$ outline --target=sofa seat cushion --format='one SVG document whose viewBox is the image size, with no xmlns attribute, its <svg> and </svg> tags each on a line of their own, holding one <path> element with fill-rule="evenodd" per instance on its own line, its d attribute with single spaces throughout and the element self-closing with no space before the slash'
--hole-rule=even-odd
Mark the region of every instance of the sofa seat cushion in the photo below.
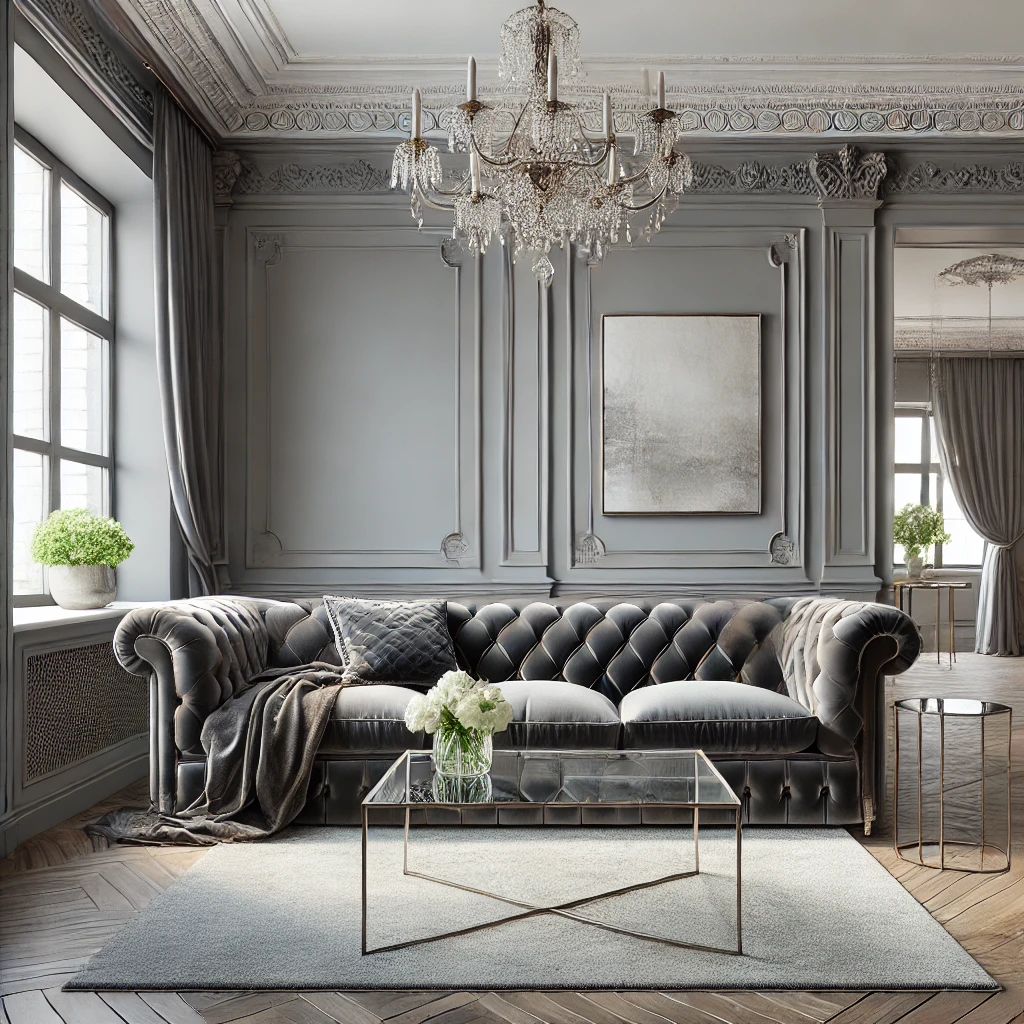
<svg viewBox="0 0 1024 1024">
<path fill-rule="evenodd" d="M 632 749 L 697 748 L 706 752 L 739 755 L 796 753 L 810 748 L 815 743 L 818 719 L 799 703 L 784 694 L 739 682 L 690 680 L 670 682 L 642 687 L 625 696 L 620 703 L 624 748 Z"/>
<path fill-rule="evenodd" d="M 583 686 L 563 681 L 539 680 L 510 680 L 498 683 L 507 701 L 512 705 L 515 717 L 506 730 L 494 736 L 494 746 L 502 748 L 537 749 L 617 749 L 620 737 L 620 719 L 614 704 L 602 694 Z"/>
<path fill-rule="evenodd" d="M 431 740 L 423 734 L 410 732 L 405 723 L 404 716 L 408 704 L 417 691 L 406 687 L 386 684 L 362 684 L 347 686 L 339 692 L 317 755 L 386 754 L 398 754 L 410 749 L 427 749 Z"/>
</svg>

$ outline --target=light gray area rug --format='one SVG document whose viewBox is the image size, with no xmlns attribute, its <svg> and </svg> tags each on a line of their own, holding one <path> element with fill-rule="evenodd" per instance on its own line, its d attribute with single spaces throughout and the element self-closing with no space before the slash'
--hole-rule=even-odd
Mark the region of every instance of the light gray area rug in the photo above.
<svg viewBox="0 0 1024 1024">
<path fill-rule="evenodd" d="M 599 989 L 658 988 L 945 989 L 998 988 L 995 982 L 870 854 L 843 830 L 748 829 L 743 840 L 743 957 L 683 949 L 625 936 L 548 914 L 412 948 L 363 956 L 360 951 L 360 833 L 354 828 L 295 828 L 273 840 L 215 847 L 113 938 L 69 984 L 69 989 L 212 990 L 309 989 Z M 433 829 L 412 830 L 409 867 L 539 904 L 550 904 L 692 868 L 692 834 L 689 829 Z M 701 875 L 590 904 L 581 911 L 591 917 L 706 945 L 734 946 L 734 833 L 710 828 L 701 830 Z M 400 829 L 377 828 L 370 831 L 369 945 L 373 947 L 514 915 L 516 908 L 481 896 L 402 875 Z"/>
</svg>

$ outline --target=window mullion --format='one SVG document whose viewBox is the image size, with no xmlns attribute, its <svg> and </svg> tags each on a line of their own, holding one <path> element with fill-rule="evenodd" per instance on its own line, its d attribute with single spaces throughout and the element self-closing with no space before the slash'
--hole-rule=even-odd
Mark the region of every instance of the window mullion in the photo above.
<svg viewBox="0 0 1024 1024">
<path fill-rule="evenodd" d="M 95 454 L 62 446 L 54 446 L 55 453 L 59 459 L 110 470 L 111 466 L 111 460 L 109 456 Z"/>
<path fill-rule="evenodd" d="M 50 305 L 49 386 L 49 419 L 51 448 L 49 488 L 49 511 L 61 506 L 59 459 L 57 453 L 61 435 L 61 356 L 60 312 L 55 302 Z M 50 260 L 50 284 L 56 296 L 61 295 L 61 231 L 60 174 L 55 169 L 50 178 Z"/>
</svg>

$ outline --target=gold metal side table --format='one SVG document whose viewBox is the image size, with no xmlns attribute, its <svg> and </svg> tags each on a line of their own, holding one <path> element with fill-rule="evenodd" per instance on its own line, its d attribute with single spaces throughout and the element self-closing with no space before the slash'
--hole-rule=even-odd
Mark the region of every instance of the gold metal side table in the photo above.
<svg viewBox="0 0 1024 1024">
<path fill-rule="evenodd" d="M 924 867 L 984 873 L 1004 873 L 1011 867 L 1011 749 L 1012 709 L 1006 704 L 971 699 L 920 697 L 893 702 L 895 749 L 893 820 L 895 853 L 902 859 Z M 1002 795 L 1005 799 L 1005 809 L 991 807 Z M 908 749 L 901 749 L 901 736 Z M 910 728 L 901 731 L 901 721 Z M 1001 734 L 1005 726 L 1005 747 Z"/>
<path fill-rule="evenodd" d="M 960 590 L 970 590 L 972 585 L 970 581 L 916 578 L 893 581 L 895 602 L 897 607 L 912 617 L 913 593 L 919 590 L 934 591 L 936 595 L 936 645 L 937 663 L 941 663 L 941 641 L 942 589 L 948 590 L 949 645 L 949 666 L 952 667 L 956 660 L 955 647 L 955 591 Z"/>
</svg>

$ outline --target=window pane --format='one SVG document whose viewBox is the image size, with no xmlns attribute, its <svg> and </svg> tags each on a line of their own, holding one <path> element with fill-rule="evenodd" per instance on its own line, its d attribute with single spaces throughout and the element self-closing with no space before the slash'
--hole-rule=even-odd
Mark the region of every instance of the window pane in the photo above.
<svg viewBox="0 0 1024 1024">
<path fill-rule="evenodd" d="M 60 467 L 61 491 L 61 505 L 62 509 L 77 508 L 85 508 L 98 515 L 106 515 L 106 470 L 98 467 L 62 460 Z"/>
<path fill-rule="evenodd" d="M 99 314 L 103 314 L 105 305 L 107 216 L 90 204 L 63 180 L 60 187 L 61 200 L 61 220 L 60 231 L 61 253 L 61 291 L 67 296 Z"/>
<path fill-rule="evenodd" d="M 48 357 L 49 313 L 46 308 L 16 292 L 13 304 L 13 369 L 12 378 L 13 430 L 15 434 L 44 440 L 48 439 Z"/>
<path fill-rule="evenodd" d="M 74 323 L 61 318 L 61 445 L 96 454 L 106 454 L 108 412 L 106 354 L 106 341 Z"/>
<path fill-rule="evenodd" d="M 937 433 L 935 424 L 935 420 L 933 416 L 929 416 L 930 444 L 930 457 L 932 463 L 938 464 L 940 460 Z"/>
<path fill-rule="evenodd" d="M 14 265 L 42 281 L 49 281 L 49 218 L 48 214 L 50 173 L 47 168 L 19 146 L 14 146 Z"/>
<path fill-rule="evenodd" d="M 13 589 L 15 595 L 44 593 L 43 568 L 34 563 L 30 553 L 31 539 L 35 526 L 47 515 L 48 495 L 48 459 L 41 454 L 15 449 L 13 455 Z"/>
<path fill-rule="evenodd" d="M 895 416 L 895 463 L 915 463 L 920 464 L 922 460 L 922 418 L 918 416 Z"/>
<path fill-rule="evenodd" d="M 964 565 L 968 566 L 981 565 L 984 552 L 984 540 L 976 534 L 967 521 L 957 503 L 953 490 L 948 481 L 943 481 L 943 492 L 944 518 L 946 531 L 952 538 L 950 542 L 943 545 L 943 561 L 945 565 Z"/>
</svg>

